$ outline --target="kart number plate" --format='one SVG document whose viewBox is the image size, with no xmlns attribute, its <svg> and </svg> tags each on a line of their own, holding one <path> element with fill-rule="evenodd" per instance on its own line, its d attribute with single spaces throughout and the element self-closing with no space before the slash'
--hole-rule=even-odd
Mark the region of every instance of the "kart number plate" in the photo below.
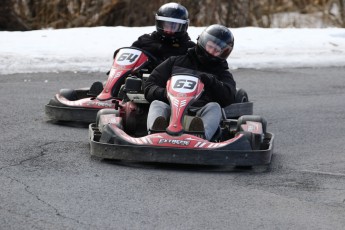
<svg viewBox="0 0 345 230">
<path fill-rule="evenodd" d="M 173 89 L 173 90 L 179 93 L 190 93 L 196 90 L 199 79 L 197 77 L 185 75 L 176 75 L 171 78 L 172 83 L 171 85 Z"/>
<path fill-rule="evenodd" d="M 142 52 L 138 50 L 128 49 L 121 49 L 117 55 L 116 54 L 117 59 L 116 60 L 116 64 L 121 65 L 130 65 L 136 62 L 140 56 Z"/>
</svg>

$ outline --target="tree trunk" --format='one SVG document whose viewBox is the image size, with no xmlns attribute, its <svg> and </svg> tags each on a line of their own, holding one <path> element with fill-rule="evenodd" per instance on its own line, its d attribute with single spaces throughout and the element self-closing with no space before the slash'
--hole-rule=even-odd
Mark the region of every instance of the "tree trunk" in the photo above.
<svg viewBox="0 0 345 230">
<path fill-rule="evenodd" d="M 13 30 L 25 31 L 30 29 L 28 25 L 19 17 L 14 13 L 12 0 L 2 0 L 0 10 L 0 30 L 12 31 Z"/>
</svg>

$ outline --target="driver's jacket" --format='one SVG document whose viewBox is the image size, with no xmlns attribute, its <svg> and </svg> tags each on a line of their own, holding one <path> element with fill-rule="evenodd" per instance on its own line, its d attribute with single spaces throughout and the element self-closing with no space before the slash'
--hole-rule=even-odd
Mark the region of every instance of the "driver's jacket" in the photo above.
<svg viewBox="0 0 345 230">
<path fill-rule="evenodd" d="M 194 74 L 206 73 L 214 76 L 214 80 L 212 85 L 206 85 L 204 93 L 202 95 L 192 106 L 197 107 L 201 107 L 210 102 L 215 102 L 219 103 L 221 107 L 224 107 L 234 103 L 236 90 L 236 84 L 231 73 L 230 74 L 226 60 L 214 63 L 214 62 L 207 65 L 200 63 L 196 55 L 195 48 L 193 48 L 188 50 L 187 54 L 182 56 L 177 56 L 169 58 L 154 69 L 145 83 L 145 98 L 150 102 L 158 100 L 168 103 L 166 88 L 167 81 L 177 70 L 180 74 L 182 68 L 194 71 Z"/>
<path fill-rule="evenodd" d="M 194 47 L 195 43 L 191 40 L 187 33 L 181 37 L 173 40 L 169 39 L 164 39 L 155 31 L 150 34 L 145 34 L 139 37 L 131 46 L 142 49 L 148 52 L 153 56 L 158 59 L 158 64 L 159 64 L 168 58 L 172 56 L 185 55 L 188 49 Z"/>
</svg>

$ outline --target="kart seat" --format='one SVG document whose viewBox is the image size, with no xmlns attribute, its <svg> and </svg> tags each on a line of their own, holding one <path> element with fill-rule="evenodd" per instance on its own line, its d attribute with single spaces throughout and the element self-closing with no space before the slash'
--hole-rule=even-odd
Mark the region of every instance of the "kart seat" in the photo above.
<svg viewBox="0 0 345 230">
<path fill-rule="evenodd" d="M 94 82 L 90 88 L 89 92 L 87 94 L 88 96 L 93 97 L 97 97 L 103 90 L 103 83 L 98 81 L 96 82 Z"/>
<path fill-rule="evenodd" d="M 131 76 L 126 79 L 125 84 L 124 91 L 128 93 L 138 93 L 142 91 L 142 80 L 139 78 L 135 76 Z"/>
</svg>

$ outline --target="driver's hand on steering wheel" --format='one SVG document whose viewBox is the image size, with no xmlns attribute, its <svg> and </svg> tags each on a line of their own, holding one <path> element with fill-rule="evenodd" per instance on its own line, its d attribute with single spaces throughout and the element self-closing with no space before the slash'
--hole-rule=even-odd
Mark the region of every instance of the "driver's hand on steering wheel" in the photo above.
<svg viewBox="0 0 345 230">
<path fill-rule="evenodd" d="M 213 84 L 214 80 L 214 76 L 210 74 L 203 73 L 199 75 L 201 80 L 204 84 L 205 86 L 209 86 Z"/>
</svg>

